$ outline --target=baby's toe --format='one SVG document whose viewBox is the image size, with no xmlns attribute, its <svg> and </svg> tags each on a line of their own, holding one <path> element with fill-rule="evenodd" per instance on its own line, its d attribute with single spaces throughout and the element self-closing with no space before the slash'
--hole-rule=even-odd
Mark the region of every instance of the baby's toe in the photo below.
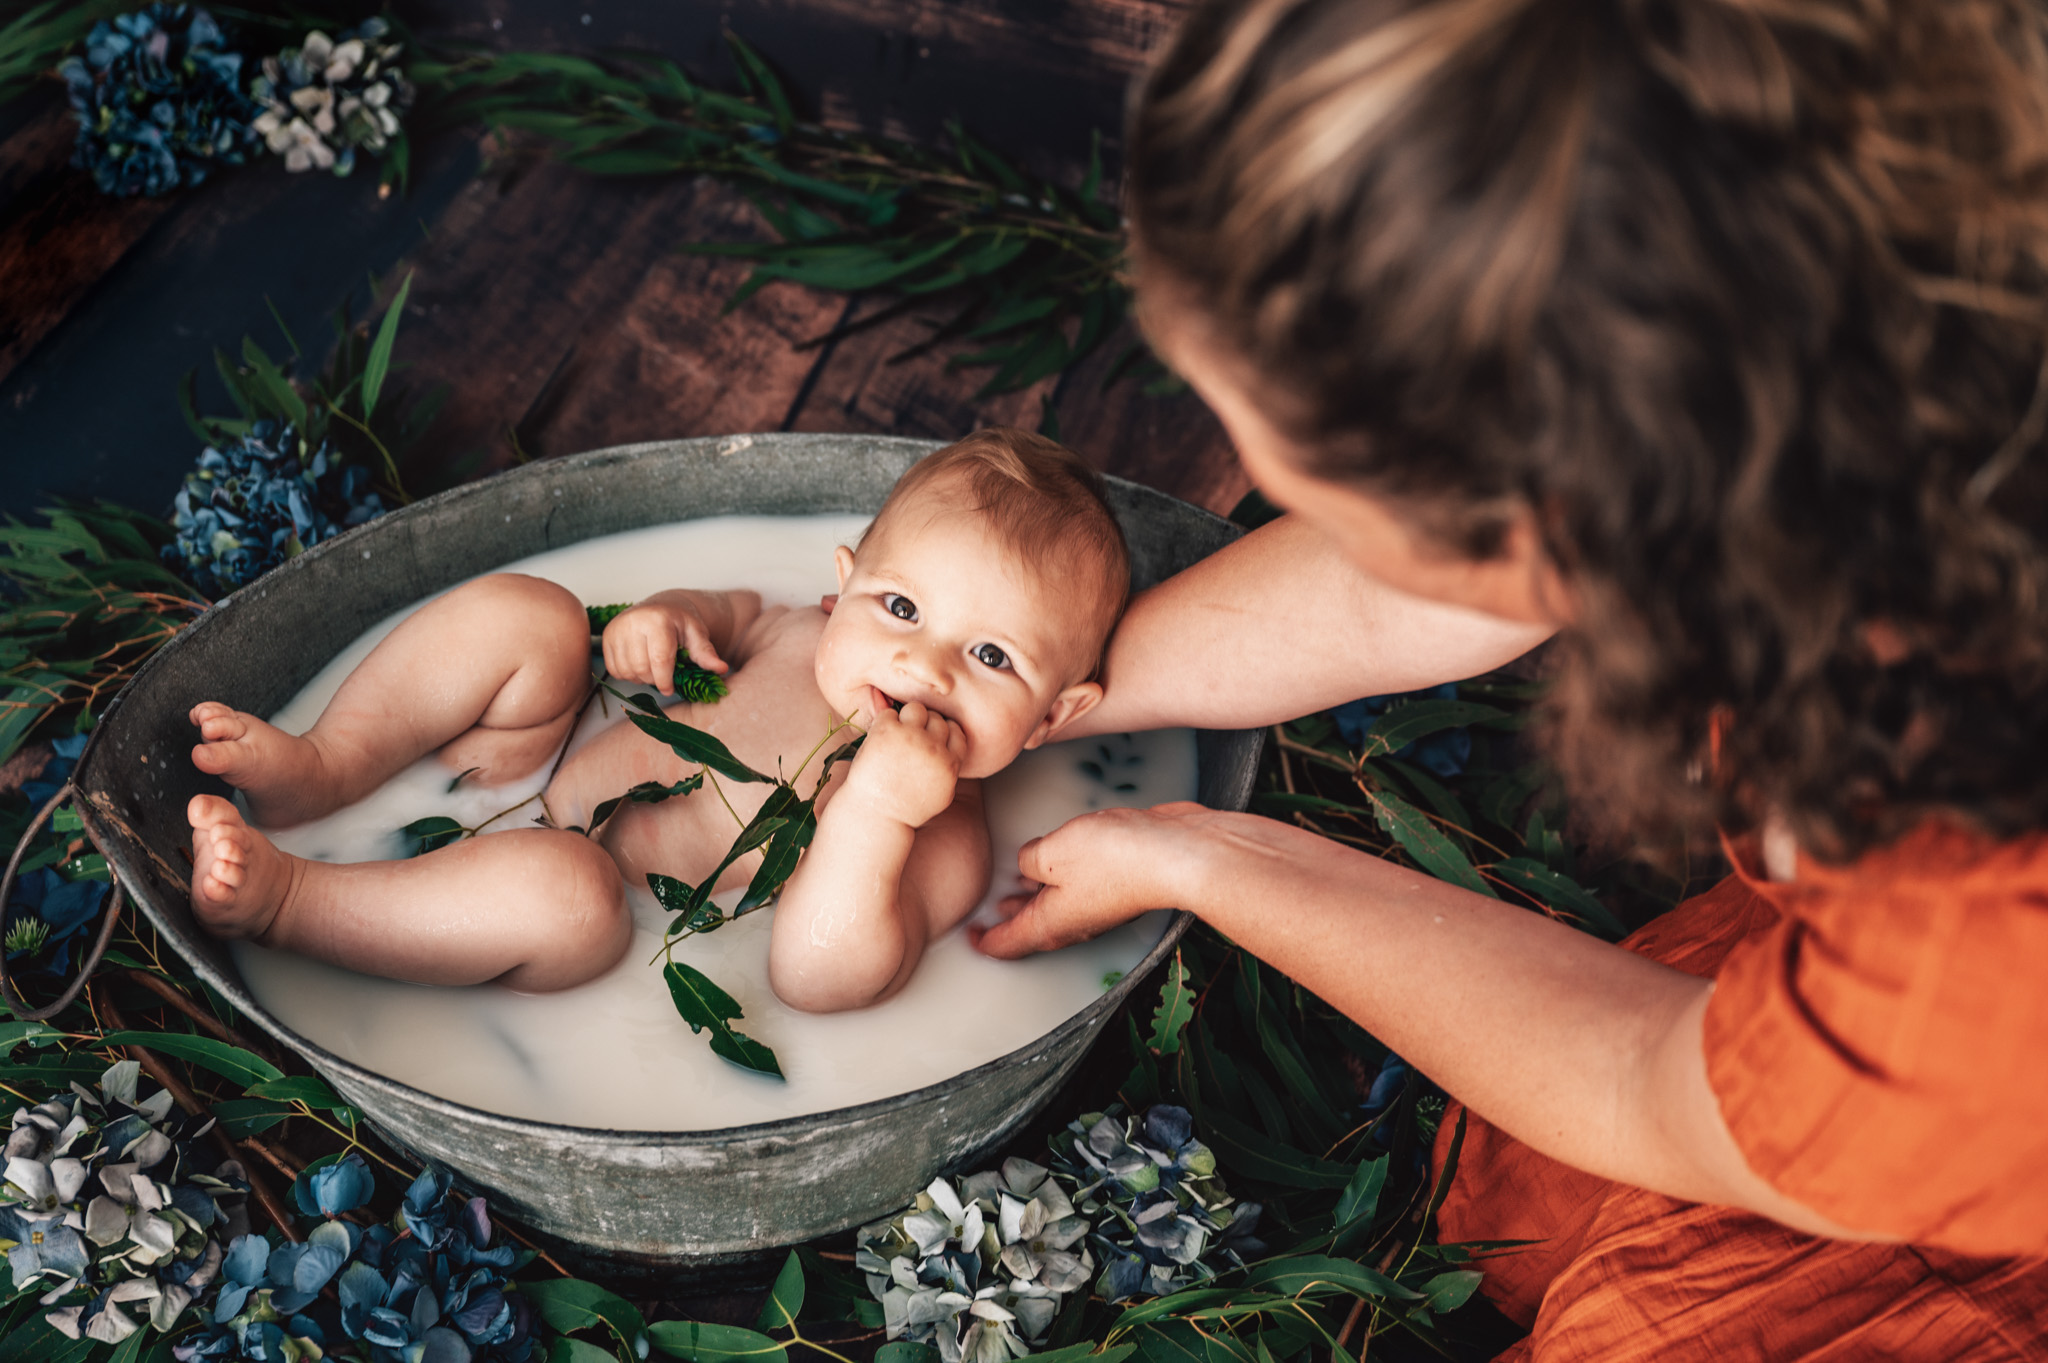
<svg viewBox="0 0 2048 1363">
<path fill-rule="evenodd" d="M 213 711 L 197 721 L 202 739 L 210 743 L 238 740 L 247 736 L 249 727 L 244 716 L 224 706 L 215 706 Z"/>
</svg>

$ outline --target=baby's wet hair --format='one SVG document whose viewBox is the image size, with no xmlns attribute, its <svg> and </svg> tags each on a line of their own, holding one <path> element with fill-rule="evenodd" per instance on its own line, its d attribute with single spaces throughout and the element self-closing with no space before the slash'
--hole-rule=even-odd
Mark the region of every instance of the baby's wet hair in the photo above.
<svg viewBox="0 0 2048 1363">
<path fill-rule="evenodd" d="M 1130 595 L 1129 548 L 1109 503 L 1103 478 L 1072 450 L 1045 436 L 1015 428 L 987 426 L 919 461 L 900 478 L 869 530 L 870 534 L 910 497 L 944 478 L 958 478 L 965 488 L 957 508 L 985 517 L 1002 545 L 1034 571 L 1044 574 L 1076 574 L 1099 584 L 1099 608 L 1093 615 L 1098 642 L 1107 641 Z"/>
</svg>

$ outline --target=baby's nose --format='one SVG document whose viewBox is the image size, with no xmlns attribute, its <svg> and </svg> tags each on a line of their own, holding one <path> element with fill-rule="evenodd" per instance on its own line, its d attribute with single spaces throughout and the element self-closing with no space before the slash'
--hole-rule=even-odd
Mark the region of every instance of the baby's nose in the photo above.
<svg viewBox="0 0 2048 1363">
<path fill-rule="evenodd" d="M 897 666 L 900 672 L 939 694 L 947 694 L 951 688 L 951 675 L 941 660 L 925 650 L 906 649 L 897 656 Z"/>
</svg>

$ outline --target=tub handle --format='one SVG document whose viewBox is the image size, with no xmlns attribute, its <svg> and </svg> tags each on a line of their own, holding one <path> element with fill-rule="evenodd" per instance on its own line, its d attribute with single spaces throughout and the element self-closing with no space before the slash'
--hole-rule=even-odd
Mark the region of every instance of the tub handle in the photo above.
<svg viewBox="0 0 2048 1363">
<path fill-rule="evenodd" d="M 55 1001 L 41 1008 L 30 1009 L 20 997 L 7 973 L 4 951 L 0 951 L 0 999 L 19 1021 L 44 1021 L 68 1007 L 80 994 L 104 955 L 123 907 L 124 889 L 110 861 L 108 871 L 112 893 L 108 901 L 102 926 L 82 965 L 78 976 Z M 19 866 L 31 841 L 59 806 L 76 795 L 73 783 L 67 780 L 30 822 L 17 844 L 0 879 L 0 916 L 4 913 L 18 875 Z"/>
</svg>

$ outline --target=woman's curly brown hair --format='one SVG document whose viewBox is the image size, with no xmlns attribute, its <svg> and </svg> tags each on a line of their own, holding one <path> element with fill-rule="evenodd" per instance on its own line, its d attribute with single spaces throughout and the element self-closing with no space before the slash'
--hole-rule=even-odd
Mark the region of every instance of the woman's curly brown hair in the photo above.
<svg viewBox="0 0 2048 1363">
<path fill-rule="evenodd" d="M 1351 480 L 1406 505 L 1466 554 L 1489 555 L 1512 516 L 1531 514 L 1578 604 L 1550 714 L 1551 750 L 1575 790 L 1644 831 L 1783 815 L 1810 853 L 1846 859 L 1937 813 L 2001 837 L 2048 826 L 2048 449 L 2048 58 L 2042 10 L 2029 0 L 1214 0 L 1197 8 L 1142 90 L 1133 116 L 1128 193 L 1142 261 L 1206 313 L 1240 359 L 1290 398 L 1285 423 L 1323 476 Z M 1693 779 L 1718 728 L 1717 781 Z"/>
</svg>

